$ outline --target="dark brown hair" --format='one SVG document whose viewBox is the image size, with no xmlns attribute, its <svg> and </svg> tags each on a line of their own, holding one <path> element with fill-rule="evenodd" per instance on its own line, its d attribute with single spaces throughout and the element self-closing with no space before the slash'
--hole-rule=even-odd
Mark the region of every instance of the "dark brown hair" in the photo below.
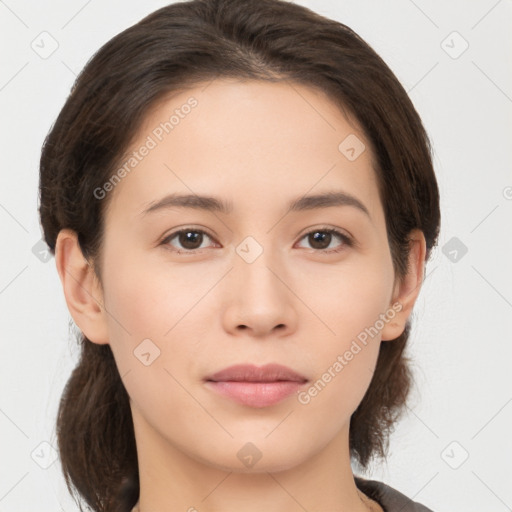
<svg viewBox="0 0 512 512">
<path fill-rule="evenodd" d="M 418 227 L 425 234 L 428 258 L 438 236 L 440 221 L 438 189 L 432 163 L 430 142 L 414 106 L 392 71 L 367 43 L 345 25 L 323 17 L 306 8 L 283 0 L 190 0 L 161 8 L 107 42 L 85 66 L 45 141 L 40 160 L 40 216 L 46 242 L 54 255 L 58 231 L 68 227 L 77 233 L 80 246 L 101 281 L 100 255 L 104 233 L 103 219 L 109 199 L 97 200 L 93 191 L 107 182 L 139 129 L 145 114 L 167 95 L 219 77 L 292 82 L 320 89 L 339 107 L 356 118 L 371 145 L 396 278 L 401 279 L 406 274 L 410 231 Z M 81 357 L 62 394 L 57 419 L 58 448 L 69 493 L 76 492 L 95 511 L 130 511 L 139 498 L 139 485 L 136 445 L 128 396 L 118 372 L 110 346 L 94 344 L 80 332 Z M 368 390 L 351 419 L 349 439 L 351 458 L 364 469 L 374 457 L 385 458 L 389 434 L 404 408 L 412 381 L 408 358 L 403 354 L 410 331 L 409 320 L 403 333 L 396 341 L 381 343 L 377 366 Z"/>
</svg>

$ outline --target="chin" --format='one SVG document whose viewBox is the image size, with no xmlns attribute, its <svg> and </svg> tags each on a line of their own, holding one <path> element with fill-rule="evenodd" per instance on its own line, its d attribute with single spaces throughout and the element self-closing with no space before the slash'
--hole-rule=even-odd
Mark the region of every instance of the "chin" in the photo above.
<svg viewBox="0 0 512 512">
<path fill-rule="evenodd" d="M 297 447 L 293 448 L 277 447 L 268 442 L 263 446 L 257 444 L 248 442 L 242 443 L 235 441 L 236 447 L 232 448 L 223 449 L 221 453 L 208 453 L 207 457 L 200 457 L 203 463 L 224 471 L 242 474 L 274 473 L 291 469 L 301 464 L 307 458 L 307 454 L 302 452 L 298 453 Z"/>
</svg>

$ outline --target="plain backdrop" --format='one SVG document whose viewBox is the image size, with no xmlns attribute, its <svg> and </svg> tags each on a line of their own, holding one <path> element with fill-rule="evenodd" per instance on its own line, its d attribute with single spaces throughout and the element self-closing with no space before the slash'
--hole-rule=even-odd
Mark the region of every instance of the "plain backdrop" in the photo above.
<svg viewBox="0 0 512 512">
<path fill-rule="evenodd" d="M 414 312 L 414 328 L 409 347 L 416 383 L 408 410 L 391 438 L 388 463 L 372 467 L 366 477 L 382 480 L 437 512 L 504 512 L 512 509 L 512 367 L 512 196 L 511 147 L 512 137 L 512 4 L 510 0 L 449 1 L 397 0 L 386 2 L 363 0 L 304 0 L 297 2 L 352 27 L 383 57 L 405 87 L 423 120 L 434 146 L 436 171 L 441 192 L 442 224 L 440 243 L 427 267 L 427 276 Z M 45 256 L 38 216 L 38 160 L 42 142 L 65 101 L 75 77 L 95 51 L 116 34 L 168 2 L 157 0 L 48 0 L 44 1 L 0 0 L 0 163 L 0 223 L 1 235 L 0 296 L 0 376 L 0 512 L 70 512 L 79 510 L 67 492 L 56 452 L 55 418 L 60 395 L 77 358 L 77 347 L 70 334 L 68 313 L 53 259 Z"/>
</svg>

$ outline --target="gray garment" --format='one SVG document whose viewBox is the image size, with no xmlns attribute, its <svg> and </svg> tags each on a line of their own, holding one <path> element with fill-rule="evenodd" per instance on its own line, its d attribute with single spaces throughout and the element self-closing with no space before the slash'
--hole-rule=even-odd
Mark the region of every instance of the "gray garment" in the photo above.
<svg viewBox="0 0 512 512">
<path fill-rule="evenodd" d="M 385 512 L 433 512 L 432 510 L 419 503 L 413 501 L 400 492 L 381 482 L 373 480 L 368 480 L 355 476 L 354 478 L 358 489 L 372 499 L 379 503 Z"/>
</svg>

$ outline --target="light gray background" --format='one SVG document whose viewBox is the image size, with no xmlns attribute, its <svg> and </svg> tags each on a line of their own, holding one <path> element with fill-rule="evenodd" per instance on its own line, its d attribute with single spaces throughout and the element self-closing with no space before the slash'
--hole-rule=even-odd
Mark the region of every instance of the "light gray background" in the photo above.
<svg viewBox="0 0 512 512">
<path fill-rule="evenodd" d="M 512 443 L 510 435 L 512 420 L 511 334 L 512 330 L 512 174 L 511 170 L 512 54 L 512 4 L 510 0 L 450 1 L 395 0 L 391 2 L 344 0 L 304 0 L 296 2 L 351 26 L 384 58 L 409 93 L 425 124 L 435 147 L 435 166 L 442 198 L 442 232 L 439 246 L 427 268 L 428 275 L 415 310 L 415 325 L 410 347 L 417 385 L 410 408 L 392 437 L 388 462 L 365 475 L 384 481 L 438 512 L 504 511 L 512 509 Z M 0 372 L 2 380 L 0 400 L 0 512 L 77 511 L 67 491 L 56 455 L 55 416 L 62 389 L 76 361 L 77 350 L 68 333 L 68 314 L 53 257 L 46 262 L 37 245 L 41 235 L 37 212 L 38 161 L 41 144 L 64 102 L 75 77 L 92 54 L 111 37 L 167 2 L 114 0 L 32 1 L 0 0 L 0 60 L 1 150 L 0 225 L 2 234 L 0 276 Z M 39 55 L 51 49 L 52 37 L 59 45 L 51 56 Z M 468 248 L 463 256 L 461 244 Z"/>
</svg>

